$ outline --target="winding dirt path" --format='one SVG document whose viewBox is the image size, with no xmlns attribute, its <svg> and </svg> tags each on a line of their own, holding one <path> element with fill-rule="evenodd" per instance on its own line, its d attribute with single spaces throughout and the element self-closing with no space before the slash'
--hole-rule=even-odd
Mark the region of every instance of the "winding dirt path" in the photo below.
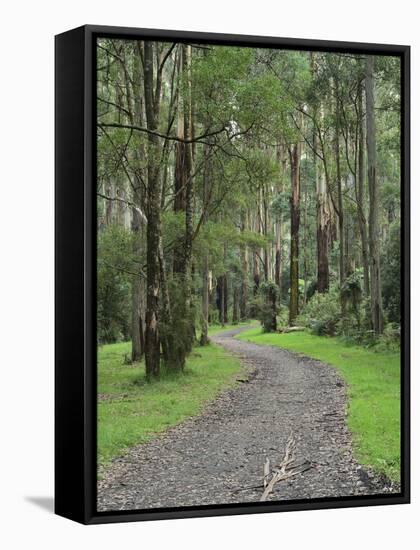
<svg viewBox="0 0 420 550">
<path fill-rule="evenodd" d="M 212 340 L 230 352 L 239 355 L 248 370 L 246 381 L 223 393 L 209 405 L 203 414 L 172 429 L 151 442 L 133 448 L 123 457 L 115 460 L 98 485 L 98 510 L 122 510 L 260 501 L 262 491 L 263 465 L 268 457 L 273 467 L 282 460 L 288 438 L 292 432 L 296 440 L 296 464 L 310 463 L 310 468 L 303 473 L 277 484 L 268 500 L 283 500 L 385 493 L 393 490 L 387 482 L 360 467 L 352 456 L 350 435 L 345 424 L 346 391 L 343 381 L 333 368 L 314 360 L 301 357 L 276 347 L 258 345 L 234 339 L 234 335 L 250 327 L 245 327 L 213 336 Z"/>
</svg>

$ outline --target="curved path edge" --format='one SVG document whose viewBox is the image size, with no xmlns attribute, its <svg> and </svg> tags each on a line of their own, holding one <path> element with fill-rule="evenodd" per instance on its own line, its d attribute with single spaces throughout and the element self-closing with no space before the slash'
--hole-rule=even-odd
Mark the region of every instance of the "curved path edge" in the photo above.
<svg viewBox="0 0 420 550">
<path fill-rule="evenodd" d="M 287 442 L 292 434 L 296 441 L 295 466 L 305 465 L 304 472 L 276 484 L 268 499 L 273 501 L 382 494 L 398 492 L 399 488 L 386 479 L 359 465 L 353 457 L 351 436 L 346 424 L 347 395 L 345 383 L 334 368 L 321 362 L 275 347 L 255 344 L 233 338 L 237 334 L 251 327 L 247 326 L 214 335 L 211 340 L 239 358 L 246 368 L 247 376 L 242 376 L 235 387 L 224 391 L 198 416 L 184 422 L 147 443 L 132 448 L 123 457 L 115 459 L 98 484 L 98 511 L 105 511 L 222 504 L 259 501 L 261 497 L 264 463 L 269 459 L 272 468 L 278 465 L 283 458 Z"/>
</svg>

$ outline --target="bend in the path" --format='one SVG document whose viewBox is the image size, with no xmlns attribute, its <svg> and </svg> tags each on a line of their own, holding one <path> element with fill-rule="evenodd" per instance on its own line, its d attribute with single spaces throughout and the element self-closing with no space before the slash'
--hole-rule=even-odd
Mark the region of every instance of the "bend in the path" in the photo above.
<svg viewBox="0 0 420 550">
<path fill-rule="evenodd" d="M 146 444 L 131 449 L 126 456 L 115 461 L 98 486 L 98 510 L 144 509 L 154 507 L 170 507 L 259 501 L 262 491 L 261 487 L 264 463 L 268 457 L 272 465 L 279 464 L 288 438 L 292 432 L 297 439 L 296 464 L 310 463 L 310 469 L 277 485 L 269 500 L 306 499 L 383 493 L 392 490 L 385 481 L 361 468 L 353 458 L 350 435 L 346 426 L 346 387 L 334 368 L 317 361 L 301 357 L 279 348 L 259 345 L 235 339 L 234 335 L 250 327 L 242 327 L 212 336 L 212 340 L 230 352 L 238 355 L 247 367 L 248 375 L 234 388 L 224 392 L 206 408 L 203 414 L 169 430 L 162 436 Z"/>
</svg>

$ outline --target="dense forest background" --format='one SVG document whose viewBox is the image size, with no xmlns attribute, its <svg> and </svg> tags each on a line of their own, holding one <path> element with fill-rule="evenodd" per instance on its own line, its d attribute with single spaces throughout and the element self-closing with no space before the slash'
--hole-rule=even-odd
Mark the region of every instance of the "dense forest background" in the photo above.
<svg viewBox="0 0 420 550">
<path fill-rule="evenodd" d="M 129 40 L 99 39 L 97 49 L 97 120 L 98 144 L 97 175 L 98 245 L 98 344 L 132 340 L 132 362 L 144 357 L 147 378 L 158 378 L 162 368 L 181 371 L 194 344 L 207 344 L 209 324 L 234 323 L 259 318 L 265 331 L 304 327 L 322 335 L 339 335 L 359 343 L 383 342 L 398 345 L 400 316 L 400 59 L 395 57 L 231 47 Z"/>
</svg>

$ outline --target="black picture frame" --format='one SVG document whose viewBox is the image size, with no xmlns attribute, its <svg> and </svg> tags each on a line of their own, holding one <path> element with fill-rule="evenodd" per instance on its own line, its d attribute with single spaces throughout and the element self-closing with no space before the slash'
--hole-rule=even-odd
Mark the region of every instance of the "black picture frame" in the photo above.
<svg viewBox="0 0 420 550">
<path fill-rule="evenodd" d="M 86 25 L 55 36 L 55 266 L 55 513 L 84 524 L 258 513 L 408 503 L 410 499 L 410 52 L 410 46 L 219 34 Z M 397 494 L 319 499 L 300 501 L 250 503 L 163 509 L 102 512 L 96 510 L 96 255 L 95 145 L 96 104 L 95 85 L 95 42 L 97 37 L 171 40 L 226 45 L 265 47 L 312 51 L 371 53 L 377 55 L 393 55 L 401 57 L 402 77 L 401 161 L 402 165 L 402 183 L 401 280 L 403 301 L 402 308 L 401 384 L 401 492 Z"/>
</svg>

